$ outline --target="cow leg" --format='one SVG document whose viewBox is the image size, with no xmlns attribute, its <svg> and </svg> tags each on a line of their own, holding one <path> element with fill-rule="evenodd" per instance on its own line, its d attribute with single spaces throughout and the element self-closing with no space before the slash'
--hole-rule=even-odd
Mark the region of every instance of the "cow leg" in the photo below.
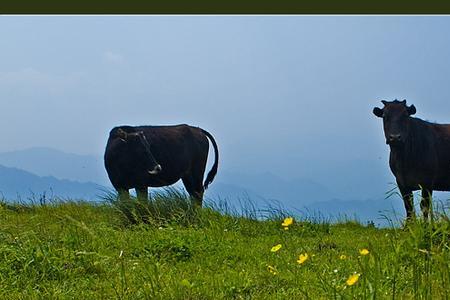
<svg viewBox="0 0 450 300">
<path fill-rule="evenodd" d="M 192 176 L 188 176 L 182 178 L 183 183 L 185 187 L 191 198 L 193 204 L 196 206 L 202 207 L 203 197 L 204 190 L 201 177 L 200 180 L 194 180 L 193 181 Z"/>
<path fill-rule="evenodd" d="M 147 201 L 148 199 L 148 188 L 146 187 L 135 188 L 138 200 L 143 200 Z"/>
<path fill-rule="evenodd" d="M 421 210 L 423 214 L 424 219 L 427 220 L 430 212 L 430 206 L 432 199 L 432 190 L 424 188 L 422 190 L 422 198 L 420 204 Z"/>
<path fill-rule="evenodd" d="M 129 190 L 127 189 L 117 189 L 117 191 L 119 195 L 119 200 L 118 207 L 119 211 L 123 214 L 126 219 L 132 223 L 136 223 L 136 221 L 131 209 L 130 208 L 130 199 Z"/>
<path fill-rule="evenodd" d="M 400 191 L 403 199 L 407 217 L 407 220 L 411 220 L 415 218 L 414 204 L 413 199 L 413 194 L 411 190 L 408 190 L 400 188 Z"/>
<path fill-rule="evenodd" d="M 126 189 L 117 189 L 117 190 L 119 196 L 119 200 L 122 201 L 127 201 L 129 198 L 129 191 Z"/>
</svg>

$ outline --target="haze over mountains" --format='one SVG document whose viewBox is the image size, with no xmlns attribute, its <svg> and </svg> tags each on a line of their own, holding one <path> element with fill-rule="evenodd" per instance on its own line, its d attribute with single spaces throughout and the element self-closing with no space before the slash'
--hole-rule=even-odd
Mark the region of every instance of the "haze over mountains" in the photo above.
<svg viewBox="0 0 450 300">
<path fill-rule="evenodd" d="M 239 201 L 252 200 L 259 208 L 271 203 L 279 203 L 286 208 L 324 217 L 332 216 L 337 217 L 345 215 L 365 221 L 378 219 L 381 211 L 396 211 L 402 215 L 402 204 L 400 198 L 385 199 L 385 193 L 389 188 L 384 170 L 376 167 L 378 165 L 365 161 L 356 161 L 351 164 L 347 163 L 343 169 L 335 169 L 340 166 L 330 166 L 329 171 L 322 170 L 322 176 L 319 169 L 306 167 L 298 172 L 299 177 L 286 179 L 270 172 L 260 173 L 252 173 L 241 170 L 220 170 L 215 181 L 205 195 L 212 201 L 222 199 L 239 206 Z M 112 189 L 103 166 L 102 156 L 72 154 L 49 148 L 30 148 L 24 150 L 0 153 L 0 191 L 5 199 L 12 200 L 19 198 L 22 200 L 44 194 L 58 196 L 63 198 L 97 200 L 104 190 Z M 324 180 L 316 180 L 314 176 L 321 176 Z M 309 171 L 310 177 L 306 177 L 305 170 Z M 335 176 L 337 171 L 341 171 L 341 176 Z M 355 176 L 355 170 L 364 170 L 363 172 L 357 171 Z M 384 177 L 385 183 L 380 182 Z M 182 187 L 181 183 L 176 185 Z"/>
<path fill-rule="evenodd" d="M 109 181 L 103 167 L 103 158 L 99 156 L 87 155 L 80 155 L 68 153 L 49 148 L 41 147 L 35 147 L 22 150 L 0 153 L 0 165 L 17 168 L 42 176 L 53 176 L 59 179 L 68 179 L 83 182 L 93 182 L 102 185 L 108 185 Z"/>
<path fill-rule="evenodd" d="M 63 199 L 86 200 L 95 201 L 102 192 L 103 187 L 91 182 L 80 182 L 63 179 L 58 179 L 52 176 L 39 176 L 20 169 L 5 167 L 0 165 L 0 194 L 1 198 L 23 202 L 34 201 L 39 201 L 44 198 L 50 199 L 56 196 Z"/>
</svg>

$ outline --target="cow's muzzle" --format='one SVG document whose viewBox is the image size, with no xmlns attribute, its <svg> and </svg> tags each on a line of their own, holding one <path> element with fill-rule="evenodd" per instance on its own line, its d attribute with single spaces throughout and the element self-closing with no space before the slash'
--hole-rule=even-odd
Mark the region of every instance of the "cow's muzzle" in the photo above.
<svg viewBox="0 0 450 300">
<path fill-rule="evenodd" d="M 157 164 L 154 168 L 153 170 L 148 171 L 149 174 L 154 175 L 155 175 L 161 172 L 162 170 L 162 169 L 161 165 Z"/>
</svg>

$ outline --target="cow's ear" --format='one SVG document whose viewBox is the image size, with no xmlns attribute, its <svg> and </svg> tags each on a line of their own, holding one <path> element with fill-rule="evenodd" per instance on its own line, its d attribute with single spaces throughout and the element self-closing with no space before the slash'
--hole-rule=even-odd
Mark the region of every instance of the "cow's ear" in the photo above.
<svg viewBox="0 0 450 300">
<path fill-rule="evenodd" d="M 117 136 L 124 142 L 126 142 L 128 137 L 128 135 L 125 131 L 120 128 L 117 131 Z"/>
<path fill-rule="evenodd" d="M 416 113 L 416 109 L 414 105 L 410 105 L 412 106 L 407 107 L 408 113 L 410 115 L 414 115 Z"/>
<path fill-rule="evenodd" d="M 373 110 L 373 114 L 378 117 L 382 118 L 383 116 L 383 109 L 376 107 L 374 107 Z"/>
</svg>

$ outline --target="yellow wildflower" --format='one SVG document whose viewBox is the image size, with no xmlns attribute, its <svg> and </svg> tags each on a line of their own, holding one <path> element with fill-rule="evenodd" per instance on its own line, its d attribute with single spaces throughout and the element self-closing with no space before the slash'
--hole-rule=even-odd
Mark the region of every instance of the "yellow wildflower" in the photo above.
<svg viewBox="0 0 450 300">
<path fill-rule="evenodd" d="M 287 227 L 291 225 L 292 225 L 293 221 L 293 218 L 292 217 L 289 217 L 285 218 L 282 224 L 283 227 Z"/>
<path fill-rule="evenodd" d="M 347 259 L 347 256 L 343 254 L 338 257 L 340 258 L 338 259 L 343 260 Z"/>
<path fill-rule="evenodd" d="M 365 255 L 364 256 L 369 254 L 369 250 L 365 248 L 361 249 L 360 248 L 359 252 L 361 255 Z"/>
<path fill-rule="evenodd" d="M 351 286 L 355 284 L 359 280 L 360 274 L 356 274 L 358 273 L 352 275 L 347 279 L 346 284 L 349 286 Z"/>
<path fill-rule="evenodd" d="M 278 244 L 276 245 L 271 248 L 271 252 L 275 252 L 279 251 L 282 247 L 282 245 L 280 244 Z"/>
<path fill-rule="evenodd" d="M 268 268 L 268 270 L 271 274 L 276 275 L 277 275 L 278 272 L 277 271 L 274 267 L 269 265 Z"/>
<path fill-rule="evenodd" d="M 302 254 L 300 254 L 298 259 L 297 262 L 299 264 L 303 264 L 307 259 L 308 261 L 309 255 L 306 253 Z"/>
</svg>

